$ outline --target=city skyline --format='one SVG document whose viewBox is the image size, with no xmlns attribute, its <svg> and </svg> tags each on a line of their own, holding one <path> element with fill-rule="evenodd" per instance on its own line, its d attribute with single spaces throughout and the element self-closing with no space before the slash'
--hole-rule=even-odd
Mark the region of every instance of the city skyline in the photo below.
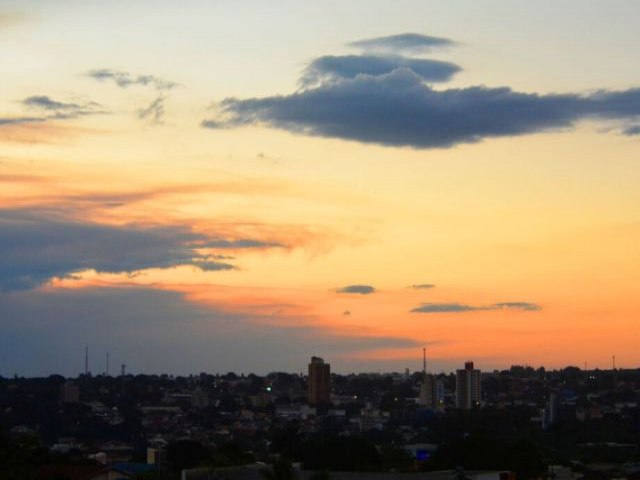
<svg viewBox="0 0 640 480">
<path fill-rule="evenodd" d="M 0 376 L 76 375 L 84 370 L 85 346 L 90 347 L 92 371 L 110 355 L 111 371 L 164 373 L 301 371 L 313 354 L 325 358 L 334 372 L 419 371 L 426 346 L 430 372 L 453 371 L 472 358 L 483 372 L 515 365 L 603 368 L 634 368 L 640 363 L 640 188 L 640 63 L 635 61 L 640 5 L 631 1 L 593 2 L 451 2 L 420 1 L 301 4 L 297 2 L 127 2 L 126 6 L 94 1 L 24 2 L 8 0 L 0 3 L 0 50 L 3 56 L 0 102 Z"/>
</svg>

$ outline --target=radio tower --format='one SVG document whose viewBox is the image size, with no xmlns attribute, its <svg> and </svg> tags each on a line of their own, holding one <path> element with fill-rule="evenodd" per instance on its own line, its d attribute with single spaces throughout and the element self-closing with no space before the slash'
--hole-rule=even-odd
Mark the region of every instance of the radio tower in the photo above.
<svg viewBox="0 0 640 480">
<path fill-rule="evenodd" d="M 88 375 L 89 371 L 89 367 L 88 365 L 89 359 L 88 357 L 89 353 L 88 346 L 86 346 L 85 349 L 85 375 Z"/>
<path fill-rule="evenodd" d="M 424 347 L 423 350 L 423 376 L 426 376 L 427 370 L 426 351 L 426 347 Z"/>
<path fill-rule="evenodd" d="M 107 350 L 106 355 L 106 367 L 105 376 L 109 376 L 109 353 Z"/>
</svg>

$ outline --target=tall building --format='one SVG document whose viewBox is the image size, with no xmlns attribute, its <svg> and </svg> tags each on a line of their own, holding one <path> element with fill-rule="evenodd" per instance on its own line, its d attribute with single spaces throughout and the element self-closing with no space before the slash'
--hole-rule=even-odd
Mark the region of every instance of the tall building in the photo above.
<svg viewBox="0 0 640 480">
<path fill-rule="evenodd" d="M 80 399 L 80 390 L 78 386 L 71 380 L 67 380 L 61 386 L 59 392 L 59 400 L 61 404 L 79 403 Z"/>
<path fill-rule="evenodd" d="M 313 356 L 308 366 L 308 400 L 310 405 L 328 404 L 330 401 L 330 364 L 324 362 L 322 358 Z"/>
<path fill-rule="evenodd" d="M 437 380 L 435 376 L 427 373 L 426 348 L 423 348 L 423 365 L 422 380 L 420 384 L 419 397 L 419 405 L 423 406 L 427 408 L 434 409 L 439 407 L 437 391 Z"/>
<path fill-rule="evenodd" d="M 470 361 L 465 363 L 465 368 L 456 370 L 456 408 L 469 409 L 479 406 L 481 399 L 481 374 L 480 370 L 474 368 L 474 363 Z"/>
<path fill-rule="evenodd" d="M 430 374 L 424 374 L 422 381 L 420 385 L 419 402 L 420 405 L 430 409 L 434 409 L 439 407 L 437 388 L 437 381 L 435 376 Z"/>
</svg>

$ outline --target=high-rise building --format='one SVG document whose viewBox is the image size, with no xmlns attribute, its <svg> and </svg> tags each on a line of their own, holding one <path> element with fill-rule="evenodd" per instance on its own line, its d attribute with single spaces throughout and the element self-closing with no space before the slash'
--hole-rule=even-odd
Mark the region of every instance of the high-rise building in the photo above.
<svg viewBox="0 0 640 480">
<path fill-rule="evenodd" d="M 80 399 L 80 390 L 78 386 L 71 380 L 67 380 L 61 386 L 59 392 L 59 400 L 61 404 L 79 403 Z"/>
<path fill-rule="evenodd" d="M 420 384 L 419 397 L 419 405 L 423 406 L 427 408 L 434 409 L 438 407 L 437 388 L 437 380 L 435 376 L 427 373 L 426 348 L 423 348 L 423 366 L 422 379 Z"/>
<path fill-rule="evenodd" d="M 424 374 L 422 381 L 420 385 L 419 402 L 420 405 L 430 409 L 436 409 L 439 405 L 438 401 L 437 388 L 437 381 L 435 376 L 430 374 Z"/>
<path fill-rule="evenodd" d="M 481 399 L 481 374 L 480 370 L 474 368 L 474 363 L 470 361 L 465 363 L 465 368 L 456 370 L 456 408 L 469 409 L 479 406 Z"/>
<path fill-rule="evenodd" d="M 330 401 L 330 364 L 324 362 L 322 358 L 313 356 L 308 366 L 308 398 L 309 404 L 313 405 L 328 404 Z"/>
</svg>

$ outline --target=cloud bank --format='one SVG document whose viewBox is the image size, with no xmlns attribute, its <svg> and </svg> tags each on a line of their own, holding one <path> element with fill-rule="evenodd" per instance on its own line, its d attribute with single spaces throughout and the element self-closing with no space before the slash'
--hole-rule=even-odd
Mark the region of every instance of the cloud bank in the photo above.
<svg viewBox="0 0 640 480">
<path fill-rule="evenodd" d="M 229 239 L 213 237 L 195 232 L 185 226 L 160 226 L 138 225 L 112 226 L 66 218 L 44 210 L 30 209 L 0 209 L 0 290 L 8 291 L 34 288 L 56 277 L 62 278 L 87 269 L 108 273 L 134 272 L 151 268 L 168 268 L 184 265 L 191 265 L 205 271 L 230 270 L 236 268 L 217 256 L 202 253 L 203 249 L 269 248 L 274 244 L 249 238 Z"/>
<path fill-rule="evenodd" d="M 289 371 L 295 365 L 302 367 L 308 363 L 309 352 L 319 351 L 333 359 L 347 352 L 363 352 L 380 348 L 416 347 L 421 344 L 410 338 L 389 336 L 343 335 L 311 326 L 274 326 L 255 314 L 227 310 L 222 306 L 204 306 L 188 302 L 182 294 L 170 291 L 128 287 L 124 288 L 98 288 L 35 290 L 6 293 L 0 293 L 0 323 L 2 330 L 0 337 L 0 375 L 45 375 L 53 373 L 76 375 L 83 369 L 82 359 L 85 344 L 90 348 L 90 370 L 95 374 L 103 371 L 103 354 L 109 349 L 113 363 L 126 363 L 130 372 L 191 374 L 200 371 L 221 372 L 232 371 L 248 373 L 258 368 L 260 373 L 276 370 Z M 181 355 L 167 355 L 167 351 L 181 352 Z"/>
</svg>

